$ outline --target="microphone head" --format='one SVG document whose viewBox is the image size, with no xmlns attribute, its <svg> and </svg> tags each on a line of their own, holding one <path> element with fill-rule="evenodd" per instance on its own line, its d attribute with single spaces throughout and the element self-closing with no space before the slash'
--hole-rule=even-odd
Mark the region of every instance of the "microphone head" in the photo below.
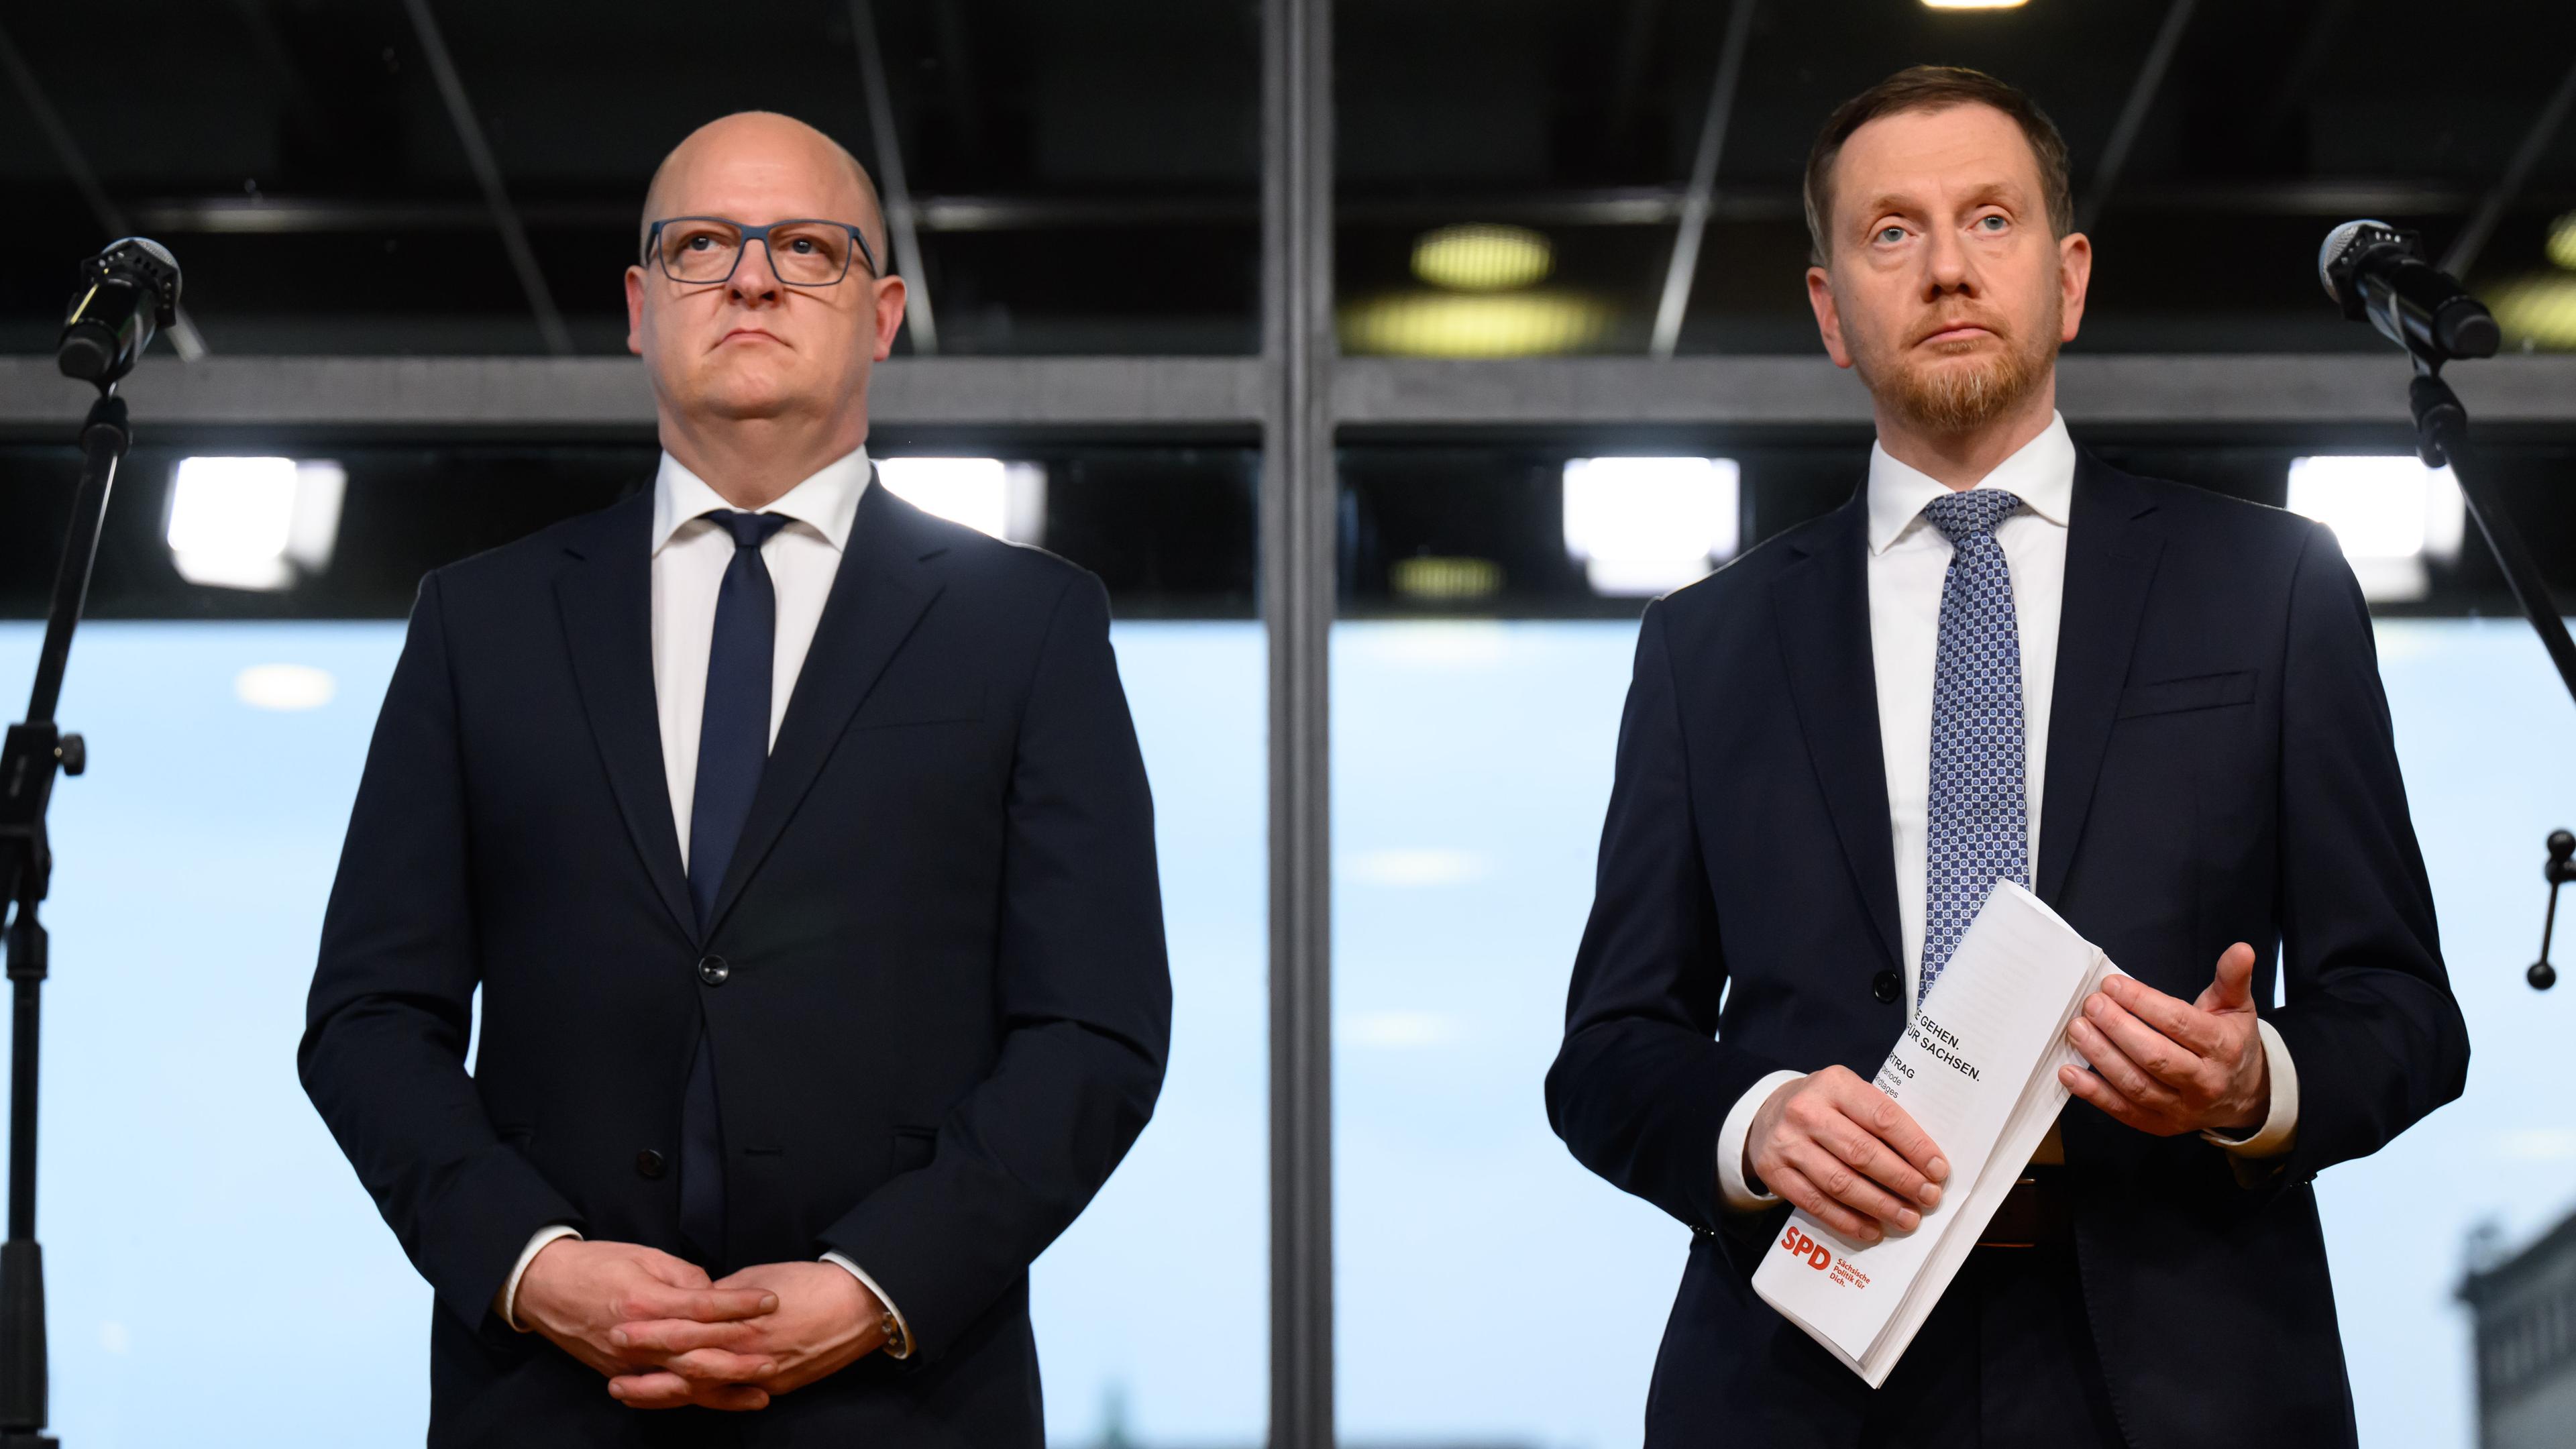
<svg viewBox="0 0 2576 1449">
<path fill-rule="evenodd" d="M 167 248 L 153 239 L 138 236 L 126 238 L 108 249 L 113 250 L 115 245 L 131 244 L 144 250 L 176 273 L 179 265 Z"/>
<path fill-rule="evenodd" d="M 180 289 L 180 268 L 168 249 L 150 238 L 128 237 L 117 240 L 78 267 L 78 289 L 56 346 L 58 367 L 67 376 L 91 382 L 106 390 L 129 372 L 150 343 L 157 329 L 174 324 Z"/>
<path fill-rule="evenodd" d="M 163 328 L 172 325 L 182 286 L 181 269 L 174 256 L 164 245 L 148 237 L 134 236 L 120 239 L 102 250 L 97 260 L 100 264 L 124 269 L 146 283 L 154 295 L 157 321 Z"/>
<path fill-rule="evenodd" d="M 2319 252 L 2318 267 L 2320 280 L 2329 298 L 2340 304 L 2344 301 L 2337 278 L 2337 264 L 2364 242 L 2365 231 L 2385 236 L 2393 230 L 2385 222 L 2368 219 L 2356 219 L 2337 226 L 2329 232 Z"/>
</svg>

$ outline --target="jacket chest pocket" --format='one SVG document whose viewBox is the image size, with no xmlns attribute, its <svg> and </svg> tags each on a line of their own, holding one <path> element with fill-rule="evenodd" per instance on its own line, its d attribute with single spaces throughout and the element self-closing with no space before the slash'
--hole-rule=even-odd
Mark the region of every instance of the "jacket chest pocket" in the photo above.
<svg viewBox="0 0 2576 1449">
<path fill-rule="evenodd" d="M 2259 672 L 2244 670 L 2191 676 L 2133 684 L 2123 691 L 2117 715 L 2119 719 L 2207 710 L 2247 704 L 2254 699 Z"/>
<path fill-rule="evenodd" d="M 881 691 L 862 705 L 849 725 L 849 733 L 910 726 L 971 723 L 982 719 L 985 689 L 980 681 L 925 684 L 891 693 Z"/>
</svg>

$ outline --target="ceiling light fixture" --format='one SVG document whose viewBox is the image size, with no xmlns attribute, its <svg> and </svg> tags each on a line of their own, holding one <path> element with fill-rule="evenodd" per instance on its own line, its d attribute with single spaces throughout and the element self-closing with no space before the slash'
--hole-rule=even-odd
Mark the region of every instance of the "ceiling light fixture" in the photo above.
<svg viewBox="0 0 2576 1449">
<path fill-rule="evenodd" d="M 248 666 L 235 677 L 234 688 L 237 699 L 246 706 L 269 711 L 302 711 L 326 706 L 336 695 L 336 679 L 329 671 L 312 666 L 282 663 Z"/>
<path fill-rule="evenodd" d="M 1526 287 L 1546 278 L 1553 269 L 1552 245 L 1543 234 L 1517 226 L 1475 223 L 1441 227 L 1418 238 L 1412 257 L 1412 270 L 1419 279 L 1436 286 L 1468 292 L 1493 292 Z"/>
<path fill-rule="evenodd" d="M 2546 245 L 2546 256 L 2556 265 L 2567 270 L 2576 270 L 2576 211 L 2558 216 L 2552 223 Z"/>
<path fill-rule="evenodd" d="M 1571 352 L 1593 343 L 1609 329 L 1611 310 L 1593 298 L 1553 290 L 1503 293 L 1421 292 L 1386 296 L 1352 305 L 1342 315 L 1342 342 L 1350 352 L 1429 357 L 1492 358 Z"/>
<path fill-rule="evenodd" d="M 165 536 L 179 574 L 192 584 L 245 590 L 278 591 L 327 566 L 333 551 L 347 480 L 339 462 L 270 457 L 193 456 L 178 461 L 169 496 Z"/>
<path fill-rule="evenodd" d="M 2524 350 L 2576 350 L 2576 275 L 2545 272 L 2528 275 L 2503 284 L 2485 297 L 2509 345 L 2518 342 Z"/>
<path fill-rule="evenodd" d="M 1397 559 L 1389 568 L 1390 587 L 1398 597 L 1426 603 L 1456 603 L 1489 598 L 1499 591 L 1503 573 L 1497 561 L 1477 557 L 1421 555 Z"/>
<path fill-rule="evenodd" d="M 1613 457 L 1569 459 L 1564 468 L 1563 529 L 1568 558 L 1583 565 L 1593 591 L 1607 597 L 1640 597 L 1661 594 L 1706 576 L 1713 564 L 1733 557 L 1740 542 L 1740 465 L 1729 457 Z"/>
<path fill-rule="evenodd" d="M 1044 541 L 1046 475 L 1043 464 L 970 457 L 888 457 L 875 460 L 879 478 L 892 493 L 930 513 L 1006 541 L 1035 544 Z"/>
<path fill-rule="evenodd" d="M 2451 469 L 2430 470 L 2411 454 L 2376 456 L 2318 456 L 2293 458 L 2288 475 L 2288 508 L 2331 527 L 2368 600 L 2416 601 L 2429 594 L 2428 560 L 2448 563 L 2458 558 L 2465 532 L 2465 504 Z"/>
</svg>

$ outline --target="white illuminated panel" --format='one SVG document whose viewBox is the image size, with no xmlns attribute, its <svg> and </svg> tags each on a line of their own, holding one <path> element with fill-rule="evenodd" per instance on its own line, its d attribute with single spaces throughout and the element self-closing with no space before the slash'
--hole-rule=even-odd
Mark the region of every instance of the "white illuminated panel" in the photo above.
<svg viewBox="0 0 2576 1449">
<path fill-rule="evenodd" d="M 1416 848 L 1374 850 L 1345 855 L 1336 863 L 1344 879 L 1360 884 L 1401 888 L 1441 887 L 1469 883 L 1489 874 L 1489 862 L 1483 854 L 1455 849 Z"/>
<path fill-rule="evenodd" d="M 250 665 L 235 676 L 235 695 L 244 705 L 268 711 L 299 711 L 319 708 L 330 703 L 336 695 L 336 679 L 329 671 L 311 666 L 281 663 Z"/>
<path fill-rule="evenodd" d="M 1039 543 L 1044 536 L 1046 470 L 1040 464 L 967 457 L 890 457 L 875 460 L 879 478 L 889 490 L 923 510 L 1010 542 Z"/>
<path fill-rule="evenodd" d="M 1570 559 L 1584 565 L 1592 590 L 1604 596 L 1652 596 L 1695 581 L 1738 550 L 1740 520 L 1740 469 L 1735 459 L 1696 457 L 1600 457 L 1568 460 L 1564 472 L 1564 540 Z"/>
<path fill-rule="evenodd" d="M 2427 469 L 2414 455 L 2302 456 L 2289 464 L 2288 508 L 2329 525 L 2369 599 L 2397 601 L 2422 598 L 2429 590 L 2428 560 L 2447 562 L 2457 558 L 2465 528 L 2465 506 L 2452 471 Z"/>
<path fill-rule="evenodd" d="M 317 571 L 327 565 L 333 550 L 347 480 L 338 462 L 269 457 L 198 456 L 180 459 L 174 473 L 165 536 L 180 575 L 195 584 L 249 590 L 281 590 L 292 584 L 300 571 Z"/>
</svg>

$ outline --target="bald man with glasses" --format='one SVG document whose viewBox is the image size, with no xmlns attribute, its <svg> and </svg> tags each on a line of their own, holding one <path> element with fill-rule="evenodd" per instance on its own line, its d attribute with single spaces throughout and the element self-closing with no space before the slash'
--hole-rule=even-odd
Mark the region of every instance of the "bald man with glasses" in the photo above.
<svg viewBox="0 0 2576 1449">
<path fill-rule="evenodd" d="M 1171 1011 L 1147 783 L 1107 638 L 1107 597 L 1097 578 L 1057 558 L 923 514 L 881 487 L 867 456 L 867 385 L 902 323 L 905 283 L 886 273 L 874 187 L 845 149 L 788 117 L 746 112 L 691 134 L 656 172 L 627 289 L 631 349 L 646 360 L 664 452 L 649 491 L 427 576 L 377 725 L 327 913 L 299 1062 L 304 1085 L 438 1302 L 431 1337 L 431 1445 L 1037 1445 L 1044 1442 L 1026 1271 L 1098 1190 L 1150 1117 L 1163 1074 Z M 477 989 L 481 1026 L 470 1073 L 465 1052 Z"/>
</svg>

